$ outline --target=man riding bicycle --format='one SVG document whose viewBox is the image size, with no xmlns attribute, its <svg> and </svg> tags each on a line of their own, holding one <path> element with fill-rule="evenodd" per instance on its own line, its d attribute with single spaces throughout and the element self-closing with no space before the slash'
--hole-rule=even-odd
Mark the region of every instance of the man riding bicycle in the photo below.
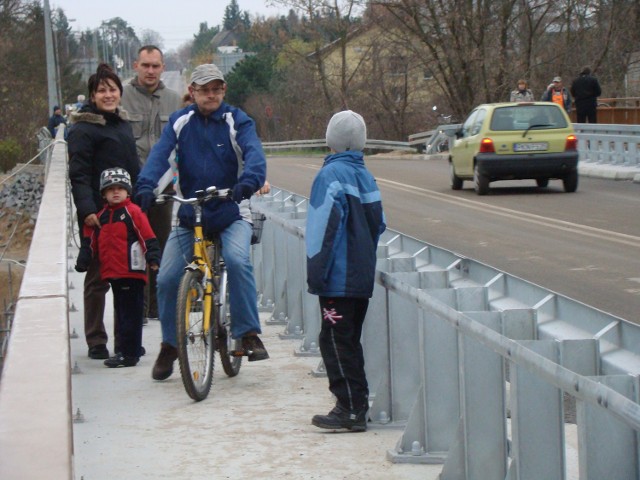
<svg viewBox="0 0 640 480">
<path fill-rule="evenodd" d="M 266 177 L 266 159 L 252 119 L 244 111 L 223 102 L 227 86 L 221 71 L 215 64 L 202 64 L 192 72 L 189 88 L 195 103 L 173 113 L 158 142 L 153 147 L 137 181 L 135 200 L 143 210 L 148 210 L 155 198 L 154 190 L 163 188 L 162 180 L 171 178 L 171 166 L 176 167 L 172 152 L 177 153 L 178 189 L 184 197 L 194 197 L 196 191 L 212 186 L 232 191 L 232 201 L 215 199 L 205 204 L 203 214 L 203 227 L 207 235 L 219 234 L 222 241 L 222 251 L 229 274 L 229 296 L 232 321 L 232 334 L 234 338 L 242 338 L 242 345 L 250 362 L 270 358 L 258 335 L 261 331 L 258 315 L 256 289 L 250 257 L 250 245 L 252 230 L 248 199 L 264 185 Z M 161 349 L 152 371 L 154 380 L 164 380 L 172 374 L 174 362 L 177 358 L 176 311 L 177 292 L 184 268 L 191 260 L 193 252 L 193 236 L 194 214 L 192 206 L 182 205 L 178 212 L 179 225 L 171 232 L 164 250 L 157 285 L 158 308 L 162 329 Z"/>
</svg>

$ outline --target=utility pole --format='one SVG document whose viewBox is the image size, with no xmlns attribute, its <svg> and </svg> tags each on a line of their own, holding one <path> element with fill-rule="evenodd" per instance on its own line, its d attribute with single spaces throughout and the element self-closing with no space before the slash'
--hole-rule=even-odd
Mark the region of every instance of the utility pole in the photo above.
<svg viewBox="0 0 640 480">
<path fill-rule="evenodd" d="M 53 106 L 57 105 L 60 106 L 60 100 L 58 90 L 57 68 L 54 55 L 53 42 L 53 33 L 52 29 L 49 2 L 48 0 L 44 0 L 44 19 L 46 54 L 48 88 L 49 111 L 46 115 L 50 116 L 53 110 Z"/>
</svg>

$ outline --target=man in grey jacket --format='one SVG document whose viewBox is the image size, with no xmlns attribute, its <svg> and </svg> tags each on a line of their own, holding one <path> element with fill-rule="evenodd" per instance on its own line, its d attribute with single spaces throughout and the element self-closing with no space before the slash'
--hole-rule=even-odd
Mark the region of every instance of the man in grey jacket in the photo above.
<svg viewBox="0 0 640 480">
<path fill-rule="evenodd" d="M 140 48 L 138 52 L 138 57 L 132 66 L 137 74 L 129 84 L 125 85 L 121 103 L 122 108 L 127 111 L 136 141 L 137 151 L 142 165 L 144 165 L 151 149 L 160 137 L 162 129 L 168 121 L 170 114 L 182 107 L 182 99 L 181 95 L 165 86 L 161 79 L 161 75 L 165 67 L 161 50 L 157 46 L 147 45 Z M 151 207 L 147 213 L 151 226 L 159 241 L 161 250 L 163 250 L 168 236 L 171 230 L 172 210 L 172 202 L 163 205 Z M 145 324 L 149 318 L 158 319 L 156 295 L 156 272 L 149 272 L 149 279 L 145 293 Z"/>
</svg>

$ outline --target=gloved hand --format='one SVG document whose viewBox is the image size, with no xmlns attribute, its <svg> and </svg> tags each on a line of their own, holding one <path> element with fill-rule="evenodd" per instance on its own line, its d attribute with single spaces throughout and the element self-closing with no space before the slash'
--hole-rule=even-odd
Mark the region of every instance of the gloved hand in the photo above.
<svg viewBox="0 0 640 480">
<path fill-rule="evenodd" d="M 253 195 L 254 191 L 253 187 L 249 185 L 242 183 L 238 183 L 233 187 L 232 192 L 231 198 L 232 198 L 234 202 L 239 203 L 245 199 L 249 199 Z"/>
<path fill-rule="evenodd" d="M 153 191 L 148 189 L 142 189 L 144 190 L 137 191 L 134 196 L 134 202 L 140 207 L 143 212 L 148 212 L 150 208 L 154 205 L 155 201 L 155 195 Z"/>
<path fill-rule="evenodd" d="M 91 251 L 90 248 L 84 248 L 84 247 L 79 250 L 79 252 L 75 267 L 74 267 L 77 272 L 85 272 L 87 271 L 92 259 Z"/>
</svg>

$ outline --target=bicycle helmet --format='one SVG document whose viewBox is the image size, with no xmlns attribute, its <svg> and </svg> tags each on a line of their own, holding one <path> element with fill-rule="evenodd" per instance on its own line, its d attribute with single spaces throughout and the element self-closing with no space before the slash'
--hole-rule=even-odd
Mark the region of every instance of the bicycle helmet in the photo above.
<svg viewBox="0 0 640 480">
<path fill-rule="evenodd" d="M 130 175 L 125 169 L 117 167 L 115 168 L 110 168 L 103 171 L 100 178 L 100 191 L 101 193 L 107 188 L 111 186 L 118 185 L 126 189 L 130 196 L 132 192 L 132 187 Z"/>
</svg>

